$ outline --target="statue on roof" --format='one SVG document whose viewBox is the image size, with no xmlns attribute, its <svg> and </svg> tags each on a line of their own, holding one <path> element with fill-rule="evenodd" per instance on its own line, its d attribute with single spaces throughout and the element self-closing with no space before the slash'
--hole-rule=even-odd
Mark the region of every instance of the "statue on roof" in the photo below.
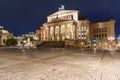
<svg viewBox="0 0 120 80">
<path fill-rule="evenodd" d="M 64 10 L 65 8 L 64 4 L 63 6 L 62 4 L 60 8 L 59 6 L 59 10 Z"/>
</svg>

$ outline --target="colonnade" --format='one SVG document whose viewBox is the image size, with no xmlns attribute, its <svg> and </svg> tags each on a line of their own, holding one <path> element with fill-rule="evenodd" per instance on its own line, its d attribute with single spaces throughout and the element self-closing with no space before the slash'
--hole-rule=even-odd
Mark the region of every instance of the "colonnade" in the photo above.
<svg viewBox="0 0 120 80">
<path fill-rule="evenodd" d="M 50 41 L 64 41 L 66 39 L 74 39 L 75 41 L 75 34 L 76 36 L 75 31 L 75 26 L 71 24 L 67 25 L 67 24 L 62 25 L 64 24 L 60 25 L 58 25 L 50 26 L 51 25 L 46 26 L 44 33 L 45 34 L 44 37 L 45 39 L 43 40 Z"/>
</svg>

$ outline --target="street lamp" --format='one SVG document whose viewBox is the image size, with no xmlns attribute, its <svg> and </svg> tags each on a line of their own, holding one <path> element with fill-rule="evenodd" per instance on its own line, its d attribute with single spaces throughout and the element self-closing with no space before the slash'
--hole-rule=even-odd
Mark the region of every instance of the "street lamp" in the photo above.
<svg viewBox="0 0 120 80">
<path fill-rule="evenodd" d="M 25 40 L 23 40 L 23 48 L 24 48 L 27 41 Z"/>
<path fill-rule="evenodd" d="M 110 42 L 110 49 L 112 46 L 112 42 L 115 38 L 113 36 L 109 36 L 108 39 Z"/>
<path fill-rule="evenodd" d="M 25 52 L 25 48 L 24 50 L 25 46 L 25 45 L 27 41 L 23 39 L 22 44 L 22 51 Z M 25 53 L 24 52 L 24 54 L 25 54 Z"/>
</svg>

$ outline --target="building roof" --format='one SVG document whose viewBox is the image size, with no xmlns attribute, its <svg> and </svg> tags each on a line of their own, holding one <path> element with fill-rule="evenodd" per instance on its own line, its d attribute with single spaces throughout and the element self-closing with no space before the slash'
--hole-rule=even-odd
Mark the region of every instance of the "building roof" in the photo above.
<svg viewBox="0 0 120 80">
<path fill-rule="evenodd" d="M 4 33 L 5 34 L 10 33 L 6 30 L 5 30 L 3 26 L 0 26 L 0 33 Z"/>
<path fill-rule="evenodd" d="M 60 10 L 48 16 L 49 17 L 59 15 L 69 13 L 74 12 L 78 11 L 76 12 L 80 12 L 77 10 Z"/>
<path fill-rule="evenodd" d="M 4 29 L 0 30 L 0 33 L 4 33 L 5 34 L 10 33 L 6 30 L 2 30 Z"/>
</svg>

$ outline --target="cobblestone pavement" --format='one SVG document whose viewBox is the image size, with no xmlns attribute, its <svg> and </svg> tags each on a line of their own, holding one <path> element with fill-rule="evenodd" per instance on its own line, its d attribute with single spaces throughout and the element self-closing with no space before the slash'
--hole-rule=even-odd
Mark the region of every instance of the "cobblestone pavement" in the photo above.
<svg viewBox="0 0 120 80">
<path fill-rule="evenodd" d="M 109 53 L 104 54 L 104 57 L 103 54 L 104 53 L 102 50 L 98 50 L 96 54 L 93 54 L 93 52 L 94 51 L 85 49 L 86 50 L 74 49 L 51 49 L 45 48 L 47 49 L 33 50 L 24 50 L 16 49 L 0 48 L 0 80 L 120 80 L 120 72 L 119 74 L 120 68 L 120 58 L 119 51 L 111 51 L 109 55 Z"/>
</svg>

